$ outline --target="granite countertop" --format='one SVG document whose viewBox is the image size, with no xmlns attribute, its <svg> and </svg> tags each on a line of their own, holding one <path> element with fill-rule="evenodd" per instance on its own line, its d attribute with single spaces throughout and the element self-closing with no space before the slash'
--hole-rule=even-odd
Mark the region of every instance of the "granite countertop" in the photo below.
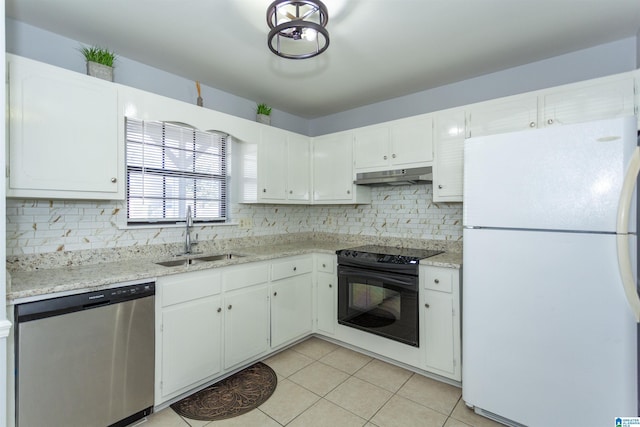
<svg viewBox="0 0 640 427">
<path fill-rule="evenodd" d="M 165 254 L 145 258 L 117 260 L 84 264 L 56 266 L 46 265 L 47 268 L 15 269 L 10 272 L 10 284 L 7 290 L 7 303 L 11 304 L 36 300 L 44 298 L 112 287 L 129 282 L 138 282 L 174 274 L 279 258 L 303 254 L 318 253 L 335 254 L 336 250 L 352 247 L 357 244 L 350 239 L 336 240 L 306 238 L 291 242 L 278 242 L 271 244 L 217 248 L 203 248 L 202 253 L 194 256 L 201 256 L 225 253 L 233 253 L 243 256 L 232 259 L 171 267 L 160 266 L 154 262 L 180 258 Z M 454 268 L 460 268 L 462 260 L 462 254 L 458 252 L 447 252 L 421 261 L 420 264 Z"/>
</svg>

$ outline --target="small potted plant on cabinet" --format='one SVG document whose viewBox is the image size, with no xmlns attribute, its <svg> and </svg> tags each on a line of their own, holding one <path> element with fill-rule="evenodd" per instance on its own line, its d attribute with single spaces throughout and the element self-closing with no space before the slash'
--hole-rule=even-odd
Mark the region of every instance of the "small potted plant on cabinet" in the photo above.
<svg viewBox="0 0 640 427">
<path fill-rule="evenodd" d="M 99 78 L 110 81 L 113 81 L 113 65 L 116 58 L 115 54 L 107 49 L 101 48 L 97 46 L 93 46 L 89 47 L 82 47 L 81 51 L 87 62 L 87 74 Z"/>
<path fill-rule="evenodd" d="M 261 123 L 265 124 L 270 125 L 270 115 L 272 110 L 273 109 L 266 104 L 267 103 L 259 103 L 258 105 L 257 103 L 256 116 L 256 120 Z"/>
</svg>

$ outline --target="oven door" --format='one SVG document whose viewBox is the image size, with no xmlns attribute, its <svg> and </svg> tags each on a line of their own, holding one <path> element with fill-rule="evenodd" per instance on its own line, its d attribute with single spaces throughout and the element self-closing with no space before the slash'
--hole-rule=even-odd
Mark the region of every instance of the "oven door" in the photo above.
<svg viewBox="0 0 640 427">
<path fill-rule="evenodd" d="M 418 277 L 381 271 L 343 266 L 338 266 L 338 323 L 401 342 L 418 348 Z"/>
</svg>

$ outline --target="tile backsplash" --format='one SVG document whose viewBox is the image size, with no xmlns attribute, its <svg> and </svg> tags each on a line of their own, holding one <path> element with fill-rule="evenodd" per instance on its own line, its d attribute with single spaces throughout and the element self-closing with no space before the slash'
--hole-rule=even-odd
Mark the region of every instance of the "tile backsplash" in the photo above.
<svg viewBox="0 0 640 427">
<path fill-rule="evenodd" d="M 462 241 L 462 203 L 432 203 L 432 184 L 372 187 L 372 203 L 368 205 L 318 205 L 314 206 L 280 205 L 251 205 L 231 203 L 229 217 L 236 225 L 206 226 L 195 226 L 191 235 L 197 234 L 199 240 L 207 240 L 306 232 L 319 232 L 384 237 Z M 64 201 L 7 199 L 7 255 L 15 255 L 161 244 L 181 242 L 184 238 L 184 227 L 126 227 L 126 203 L 121 201 Z"/>
</svg>

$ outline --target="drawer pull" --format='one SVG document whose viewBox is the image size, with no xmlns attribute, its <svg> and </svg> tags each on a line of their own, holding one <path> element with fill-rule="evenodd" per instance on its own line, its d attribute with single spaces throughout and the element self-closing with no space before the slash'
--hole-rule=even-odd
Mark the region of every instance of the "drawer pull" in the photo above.
<svg viewBox="0 0 640 427">
<path fill-rule="evenodd" d="M 425 303 L 425 307 L 428 308 L 430 308 L 430 305 L 427 303 Z"/>
<path fill-rule="evenodd" d="M 274 294 L 274 297 L 277 296 L 277 292 L 274 292 L 273 296 Z"/>
<path fill-rule="evenodd" d="M 230 305 L 232 304 L 228 305 L 228 310 L 231 310 L 232 309 L 232 305 Z"/>
<path fill-rule="evenodd" d="M 439 279 L 435 279 L 434 282 L 434 283 L 439 284 L 440 283 Z"/>
<path fill-rule="evenodd" d="M 217 310 L 218 314 L 219 313 L 222 311 L 221 307 L 218 307 Z"/>
<path fill-rule="evenodd" d="M 297 267 L 293 267 L 293 270 L 294 272 L 297 271 Z"/>
</svg>

